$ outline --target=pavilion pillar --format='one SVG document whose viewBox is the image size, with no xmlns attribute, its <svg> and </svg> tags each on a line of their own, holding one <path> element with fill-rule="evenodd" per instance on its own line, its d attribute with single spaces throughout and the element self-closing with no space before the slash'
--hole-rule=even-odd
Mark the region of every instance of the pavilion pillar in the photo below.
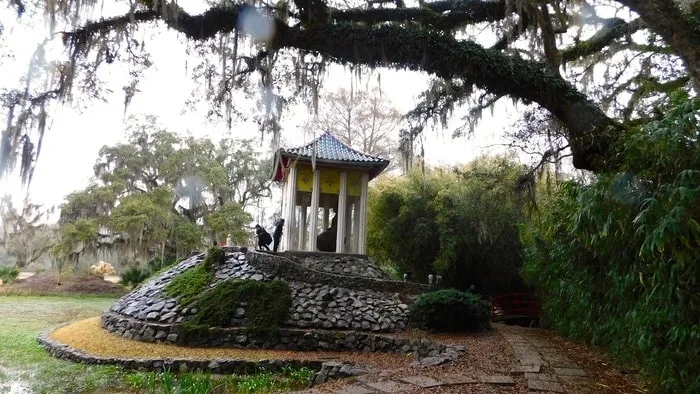
<svg viewBox="0 0 700 394">
<path fill-rule="evenodd" d="M 353 239 L 354 235 L 352 232 L 352 226 L 353 222 L 352 213 L 353 205 L 352 200 L 349 196 L 346 201 L 346 217 L 345 236 L 347 241 L 344 247 L 344 252 L 349 253 L 354 253 L 353 246 Z"/>
<path fill-rule="evenodd" d="M 330 196 L 326 195 L 324 198 L 323 217 L 322 224 L 322 228 L 324 232 L 329 226 L 330 209 L 331 207 Z"/>
<path fill-rule="evenodd" d="M 361 220 L 360 209 L 360 197 L 354 197 L 353 200 L 353 252 L 359 254 L 360 240 L 362 234 L 360 231 L 360 224 Z"/>
<path fill-rule="evenodd" d="M 318 218 L 318 214 L 320 191 L 320 170 L 316 169 L 313 174 L 313 182 L 311 200 L 311 213 L 310 217 L 309 240 L 309 251 L 316 251 L 317 245 Z"/>
<path fill-rule="evenodd" d="M 287 195 L 284 197 L 286 201 L 286 210 L 284 214 L 285 221 L 283 243 L 283 250 L 293 250 L 293 239 L 295 223 L 296 193 L 296 184 L 297 170 L 296 166 L 290 167 L 286 183 L 287 185 L 286 189 Z"/>
<path fill-rule="evenodd" d="M 307 230 L 306 232 L 307 222 L 306 218 L 307 214 L 307 206 L 303 204 L 300 208 L 300 220 L 299 225 L 298 242 L 298 246 L 297 250 L 301 251 L 305 251 L 305 245 Z"/>
<path fill-rule="evenodd" d="M 358 232 L 358 245 L 357 254 L 366 254 L 366 243 L 367 227 L 368 205 L 368 189 L 369 175 L 366 173 L 362 175 L 361 190 L 359 212 L 359 224 L 357 234 Z"/>
<path fill-rule="evenodd" d="M 339 196 L 338 207 L 336 214 L 338 216 L 337 225 L 336 253 L 344 253 L 344 242 L 346 234 L 346 216 L 347 208 L 346 210 L 347 200 L 347 172 L 341 172 L 340 175 Z"/>
</svg>

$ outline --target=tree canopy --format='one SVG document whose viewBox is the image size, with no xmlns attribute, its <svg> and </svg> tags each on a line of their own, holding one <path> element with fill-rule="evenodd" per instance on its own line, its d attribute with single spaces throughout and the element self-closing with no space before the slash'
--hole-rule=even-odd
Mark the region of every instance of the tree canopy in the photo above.
<svg viewBox="0 0 700 394">
<path fill-rule="evenodd" d="M 313 98 L 321 85 L 327 63 L 350 65 L 356 69 L 382 67 L 425 71 L 434 78 L 409 118 L 414 122 L 409 133 L 419 133 L 430 119 L 446 119 L 455 107 L 465 103 L 473 108 L 472 122 L 482 110 L 506 95 L 521 102 L 538 104 L 564 125 L 575 167 L 597 171 L 618 168 L 618 142 L 636 131 L 635 125 L 658 116 L 658 108 L 668 104 L 667 91 L 677 89 L 689 90 L 700 82 L 700 8 L 696 1 L 652 0 L 494 0 L 441 0 L 413 3 L 386 0 L 362 2 L 312 1 L 243 2 L 210 0 L 205 7 L 166 1 L 140 0 L 127 4 L 114 0 L 97 7 L 94 1 L 27 2 L 12 0 L 22 23 L 31 23 L 38 13 L 46 13 L 52 33 L 60 30 L 67 56 L 49 65 L 50 78 L 38 83 L 39 66 L 33 65 L 22 88 L 5 90 L 2 95 L 8 118 L 0 152 L 0 167 L 4 171 L 19 160 L 25 180 L 30 178 L 33 161 L 39 153 L 51 99 L 67 100 L 77 96 L 100 96 L 98 69 L 111 63 L 129 62 L 131 80 L 124 88 L 126 105 L 136 92 L 140 73 L 151 64 L 146 43 L 135 38 L 136 31 L 166 29 L 179 32 L 199 59 L 192 76 L 204 87 L 213 112 L 229 120 L 239 112 L 231 99 L 234 91 L 262 87 L 261 102 L 265 115 L 257 120 L 263 129 L 280 133 L 279 114 L 292 101 Z M 43 49 L 35 56 L 43 60 Z"/>
<path fill-rule="evenodd" d="M 205 239 L 223 241 L 230 232 L 235 243 L 247 242 L 248 234 L 244 227 L 253 219 L 244 209 L 270 194 L 270 160 L 257 157 L 250 140 L 223 138 L 217 143 L 207 138 L 182 137 L 159 127 L 153 116 L 143 119 L 131 119 L 126 142 L 102 147 L 94 168 L 95 180 L 84 189 L 69 194 L 62 205 L 60 219 L 61 241 L 55 251 L 59 257 L 64 258 L 81 251 L 83 247 L 99 246 L 99 234 L 110 240 L 113 234 L 120 234 L 130 248 L 142 256 L 156 249 L 163 255 L 168 251 L 182 254 L 203 244 Z"/>
</svg>

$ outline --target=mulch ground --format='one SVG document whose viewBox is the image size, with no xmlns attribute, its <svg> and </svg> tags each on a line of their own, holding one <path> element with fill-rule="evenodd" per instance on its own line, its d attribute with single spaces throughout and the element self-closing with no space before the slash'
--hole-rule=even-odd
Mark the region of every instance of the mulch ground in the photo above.
<svg viewBox="0 0 700 394">
<path fill-rule="evenodd" d="M 474 384 L 467 386 L 443 386 L 420 390 L 421 393 L 463 393 L 467 390 L 474 393 L 528 393 L 527 382 L 523 374 L 508 374 L 509 370 L 516 365 L 513 349 L 496 330 L 478 334 L 425 334 L 428 339 L 448 343 L 464 345 L 467 350 L 466 355 L 449 364 L 425 368 L 412 367 L 413 356 L 387 353 L 341 352 L 303 352 L 270 350 L 218 348 L 195 348 L 133 341 L 108 332 L 100 327 L 98 316 L 59 328 L 50 335 L 54 339 L 91 354 L 108 357 L 118 356 L 132 358 L 231 359 L 257 360 L 268 359 L 286 359 L 340 361 L 357 364 L 368 370 L 368 374 L 354 378 L 332 381 L 313 388 L 316 393 L 333 393 L 357 381 L 395 380 L 402 376 L 427 376 L 436 379 L 455 374 L 473 377 L 496 375 L 510 375 L 514 380 L 516 385 L 504 386 L 484 384 Z M 526 330 L 548 340 L 584 368 L 596 384 L 596 393 L 641 393 L 646 392 L 640 387 L 638 376 L 632 371 L 616 367 L 613 361 L 595 349 L 573 343 L 544 330 L 512 327 L 516 330 Z M 402 333 L 407 336 L 416 333 Z"/>
<path fill-rule="evenodd" d="M 91 295 L 120 296 L 126 294 L 127 290 L 119 285 L 106 281 L 99 277 L 87 274 L 73 274 L 69 276 L 62 277 L 59 285 L 56 282 L 54 273 L 41 272 L 25 279 L 17 280 L 12 283 L 0 286 L 0 294 L 14 294 L 45 295 Z"/>
</svg>

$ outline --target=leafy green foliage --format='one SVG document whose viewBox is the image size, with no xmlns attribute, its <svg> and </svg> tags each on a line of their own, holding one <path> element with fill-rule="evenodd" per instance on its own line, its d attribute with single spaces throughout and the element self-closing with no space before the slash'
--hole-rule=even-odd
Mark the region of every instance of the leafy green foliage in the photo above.
<svg viewBox="0 0 700 394">
<path fill-rule="evenodd" d="M 148 268 L 152 273 L 156 273 L 164 270 L 172 266 L 179 261 L 174 257 L 170 257 L 168 258 L 156 258 L 149 260 L 147 264 Z"/>
<path fill-rule="evenodd" d="M 521 264 L 521 247 L 516 224 L 523 218 L 522 202 L 515 189 L 522 167 L 504 158 L 482 158 L 463 168 L 448 172 L 440 169 L 428 169 L 425 175 L 415 172 L 406 177 L 385 180 L 370 189 L 368 228 L 368 253 L 384 264 L 395 266 L 400 274 L 410 271 L 416 280 L 425 281 L 430 272 L 442 274 L 446 286 L 465 289 L 474 284 L 478 292 L 487 293 L 521 289 L 522 285 L 518 272 Z"/>
<path fill-rule="evenodd" d="M 277 374 L 266 371 L 248 375 L 217 375 L 184 373 L 180 374 L 174 374 L 168 370 L 161 372 L 141 372 L 128 375 L 125 380 L 133 390 L 152 392 L 172 392 L 177 387 L 177 392 L 183 394 L 200 394 L 217 392 L 250 393 L 263 393 L 301 389 L 309 385 L 315 372 L 308 368 L 294 369 L 296 368 L 283 367 L 282 372 Z"/>
<path fill-rule="evenodd" d="M 267 281 L 245 280 L 230 279 L 222 282 L 205 292 L 192 306 L 198 309 L 193 319 L 183 326 L 183 337 L 188 338 L 198 335 L 200 330 L 206 330 L 211 327 L 225 327 L 229 325 L 235 314 L 236 309 L 245 304 L 246 317 L 248 321 L 246 327 L 248 332 L 254 335 L 271 335 L 277 332 L 281 323 L 287 318 L 292 304 L 291 292 L 287 283 L 279 280 Z"/>
<path fill-rule="evenodd" d="M 489 303 L 476 294 L 459 291 L 455 289 L 447 289 L 423 294 L 411 307 L 410 316 L 412 326 L 419 328 L 453 332 L 470 331 L 481 331 L 490 328 L 490 316 Z"/>
<path fill-rule="evenodd" d="M 60 238 L 58 243 L 54 246 L 53 253 L 59 259 L 63 259 L 67 257 L 81 246 L 88 247 L 94 243 L 97 239 L 98 222 L 88 219 L 80 219 L 71 223 L 67 223 L 60 228 Z"/>
<path fill-rule="evenodd" d="M 53 208 L 45 209 L 40 205 L 25 200 L 21 207 L 15 207 L 9 194 L 0 198 L 0 223 L 2 223 L 0 234 L 0 247 L 13 261 L 15 266 L 21 269 L 40 260 L 56 243 L 56 232 L 53 227 L 43 223 L 48 214 L 52 213 Z"/>
<path fill-rule="evenodd" d="M 13 282 L 17 277 L 19 275 L 19 271 L 20 270 L 15 267 L 11 267 L 3 266 L 5 267 L 0 267 L 0 280 L 5 284 Z"/>
<path fill-rule="evenodd" d="M 143 269 L 139 267 L 132 267 L 122 273 L 120 283 L 121 285 L 132 287 L 132 288 L 137 286 L 143 282 L 151 276 L 151 272 L 147 269 Z"/>
<path fill-rule="evenodd" d="M 107 230 L 132 241 L 126 245 L 141 256 L 149 256 L 148 250 L 158 247 L 161 256 L 182 255 L 211 242 L 205 236 L 221 242 L 230 232 L 237 243 L 247 241 L 247 233 L 244 228 L 253 219 L 243 208 L 270 194 L 269 179 L 271 160 L 261 159 L 251 141 L 226 138 L 216 142 L 209 139 L 184 138 L 161 128 L 156 118 L 149 116 L 143 119 L 129 119 L 127 142 L 103 147 L 94 168 L 96 181 L 83 190 L 70 193 L 61 207 L 60 226 L 65 227 L 85 219 L 96 223 L 97 228 Z"/>
<path fill-rule="evenodd" d="M 232 241 L 236 244 L 244 244 L 247 240 L 249 234 L 245 226 L 252 221 L 252 216 L 243 210 L 241 206 L 237 204 L 226 204 L 217 210 L 204 218 L 204 222 L 211 233 L 213 239 L 221 240 L 226 239 L 227 235 L 231 233 Z"/>
<path fill-rule="evenodd" d="M 700 99 L 683 100 L 661 120 L 652 122 L 631 136 L 623 151 L 625 166 L 620 173 L 599 175 L 589 184 L 567 183 L 553 196 L 540 205 L 541 214 L 522 228 L 526 259 L 523 273 L 541 292 L 546 313 L 554 328 L 572 338 L 607 347 L 617 354 L 640 365 L 659 391 L 682 393 L 700 392 L 700 377 L 697 373 L 700 357 L 700 228 L 700 132 L 699 123 Z"/>
</svg>

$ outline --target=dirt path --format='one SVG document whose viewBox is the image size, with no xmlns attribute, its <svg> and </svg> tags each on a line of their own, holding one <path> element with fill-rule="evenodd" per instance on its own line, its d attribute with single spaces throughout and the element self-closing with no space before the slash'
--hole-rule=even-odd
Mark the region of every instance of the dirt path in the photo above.
<svg viewBox="0 0 700 394">
<path fill-rule="evenodd" d="M 595 393 L 645 393 L 634 381 L 634 376 L 613 367 L 611 363 L 591 349 L 574 344 L 544 330 L 494 324 L 495 330 L 487 334 L 472 336 L 431 336 L 431 339 L 466 345 L 467 354 L 453 363 L 436 367 L 418 368 L 403 365 L 392 367 L 388 366 L 382 370 L 370 369 L 368 374 L 318 386 L 303 393 L 363 394 L 376 393 L 558 393 L 584 394 Z"/>
</svg>

